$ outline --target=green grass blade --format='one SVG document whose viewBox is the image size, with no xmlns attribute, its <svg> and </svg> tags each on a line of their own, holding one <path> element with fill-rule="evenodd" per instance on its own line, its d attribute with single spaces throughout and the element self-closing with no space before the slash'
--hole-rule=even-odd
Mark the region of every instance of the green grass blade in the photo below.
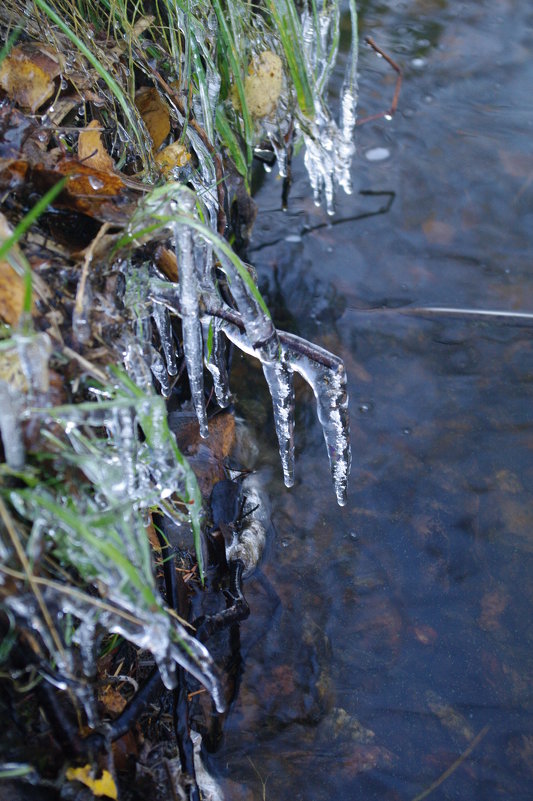
<svg viewBox="0 0 533 801">
<path fill-rule="evenodd" d="M 227 148 L 234 163 L 238 171 L 244 178 L 247 191 L 249 192 L 248 173 L 248 166 L 239 143 L 232 129 L 223 109 L 219 106 L 216 112 L 216 125 L 217 131 L 223 143 Z"/>
</svg>

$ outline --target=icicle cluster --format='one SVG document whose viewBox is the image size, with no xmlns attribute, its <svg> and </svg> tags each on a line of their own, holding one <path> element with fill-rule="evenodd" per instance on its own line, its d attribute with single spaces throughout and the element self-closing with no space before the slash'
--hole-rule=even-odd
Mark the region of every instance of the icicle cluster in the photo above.
<svg viewBox="0 0 533 801">
<path fill-rule="evenodd" d="M 340 125 L 335 122 L 326 103 L 326 90 L 331 71 L 335 64 L 338 46 L 340 9 L 336 2 L 316 15 L 304 7 L 301 20 L 308 75 L 313 76 L 315 104 L 315 116 L 313 121 L 297 114 L 296 125 L 305 142 L 305 163 L 316 204 L 320 205 L 324 197 L 328 214 L 334 214 L 334 192 L 338 184 L 347 194 L 351 194 L 351 164 L 355 149 L 353 139 L 356 120 L 356 111 L 358 98 L 357 85 L 357 15 L 355 3 L 351 0 L 350 5 L 352 28 L 352 45 L 341 93 Z"/>
<path fill-rule="evenodd" d="M 290 487 L 294 482 L 294 397 L 293 374 L 299 372 L 312 388 L 316 399 L 318 417 L 324 433 L 337 500 L 342 506 L 346 501 L 346 489 L 350 466 L 349 427 L 347 408 L 346 378 L 342 361 L 326 351 L 289 334 L 277 331 L 249 271 L 221 238 L 200 221 L 195 209 L 196 199 L 188 189 L 179 184 L 170 185 L 153 193 L 147 200 L 142 219 L 145 226 L 148 213 L 173 233 L 179 270 L 179 284 L 164 281 L 153 269 L 149 293 L 160 319 L 162 306 L 181 315 L 185 355 L 193 402 L 198 418 L 202 437 L 208 434 L 205 406 L 203 365 L 205 361 L 213 377 L 218 401 L 222 407 L 229 403 L 230 395 L 226 365 L 225 336 L 242 350 L 260 360 L 272 399 L 275 425 L 285 484 Z M 234 303 L 232 308 L 222 299 L 214 274 L 214 255 L 218 260 L 218 266 L 225 273 Z"/>
</svg>

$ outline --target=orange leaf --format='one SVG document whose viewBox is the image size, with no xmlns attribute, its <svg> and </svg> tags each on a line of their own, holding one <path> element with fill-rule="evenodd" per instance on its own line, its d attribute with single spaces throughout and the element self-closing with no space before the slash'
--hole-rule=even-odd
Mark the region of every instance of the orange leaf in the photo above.
<svg viewBox="0 0 533 801">
<path fill-rule="evenodd" d="M 101 136 L 100 127 L 100 123 L 96 120 L 92 120 L 86 129 L 80 133 L 78 141 L 78 157 L 83 163 L 103 172 L 111 172 L 115 169 L 113 160 L 104 147 Z"/>
<path fill-rule="evenodd" d="M 153 148 L 154 152 L 158 150 L 170 132 L 170 118 L 168 108 L 161 98 L 157 90 L 153 87 L 143 87 L 137 93 L 135 97 L 135 103 L 147 128 L 153 143 Z"/>
</svg>

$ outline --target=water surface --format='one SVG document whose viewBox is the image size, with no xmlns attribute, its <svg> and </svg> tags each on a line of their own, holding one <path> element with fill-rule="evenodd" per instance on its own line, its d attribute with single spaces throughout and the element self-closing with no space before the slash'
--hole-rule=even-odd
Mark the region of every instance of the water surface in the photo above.
<svg viewBox="0 0 533 801">
<path fill-rule="evenodd" d="M 245 665 L 238 699 L 226 725 L 225 744 L 214 760 L 229 798 L 321 801 L 363 799 L 413 800 L 453 768 L 428 796 L 434 800 L 530 799 L 533 779 L 532 629 L 533 345 L 528 319 L 408 312 L 430 306 L 533 313 L 532 233 L 533 227 L 533 107 L 533 12 L 528 3 L 508 0 L 463 3 L 440 0 L 361 2 L 361 35 L 369 35 L 405 69 L 399 111 L 392 122 L 376 121 L 359 128 L 353 196 L 339 196 L 334 219 L 313 206 L 302 165 L 297 161 L 289 212 L 279 211 L 280 182 L 270 174 L 256 195 L 260 208 L 250 254 L 278 326 L 308 337 L 342 356 L 348 370 L 354 459 L 347 507 L 337 508 L 328 474 L 325 447 L 310 391 L 302 383 L 297 392 L 297 483 L 289 492 L 282 485 L 267 395 L 259 369 L 243 360 L 233 381 L 246 416 L 254 418 L 261 449 L 261 470 L 269 483 L 276 534 L 260 580 L 247 584 L 253 613 L 241 630 Z M 362 44 L 360 116 L 388 108 L 396 75 Z"/>
</svg>

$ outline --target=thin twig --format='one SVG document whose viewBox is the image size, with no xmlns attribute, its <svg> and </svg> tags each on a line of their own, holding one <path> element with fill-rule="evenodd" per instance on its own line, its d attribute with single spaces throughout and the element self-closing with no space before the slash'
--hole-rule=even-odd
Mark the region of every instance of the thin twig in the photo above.
<svg viewBox="0 0 533 801">
<path fill-rule="evenodd" d="M 390 108 L 386 111 L 381 112 L 364 118 L 357 121 L 356 125 L 360 126 L 370 121 L 383 118 L 392 118 L 397 110 L 398 101 L 402 83 L 403 77 L 402 71 L 399 65 L 378 46 L 371 37 L 366 37 L 365 41 L 369 44 L 372 49 L 379 55 L 394 69 L 397 74 L 396 84 L 393 97 Z"/>
<path fill-rule="evenodd" d="M 490 726 L 486 725 L 473 739 L 465 750 L 455 762 L 435 781 L 425 790 L 412 799 L 412 801 L 421 801 L 425 798 L 445 781 L 449 776 L 453 774 L 468 757 L 479 743 L 485 736 L 489 730 Z"/>
<path fill-rule="evenodd" d="M 104 223 L 93 240 L 87 248 L 85 253 L 81 276 L 78 285 L 76 295 L 74 311 L 79 315 L 83 311 L 85 288 L 89 270 L 93 257 L 94 251 L 97 246 L 110 227 L 110 223 Z"/>
</svg>

